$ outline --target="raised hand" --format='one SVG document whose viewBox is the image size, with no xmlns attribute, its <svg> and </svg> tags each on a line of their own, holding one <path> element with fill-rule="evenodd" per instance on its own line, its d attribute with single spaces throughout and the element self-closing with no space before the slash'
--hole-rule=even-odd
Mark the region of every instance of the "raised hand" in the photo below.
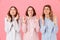
<svg viewBox="0 0 60 40">
<path fill-rule="evenodd" d="M 10 22 L 11 21 L 11 17 L 9 17 L 8 15 L 6 16 L 8 21 Z"/>
</svg>

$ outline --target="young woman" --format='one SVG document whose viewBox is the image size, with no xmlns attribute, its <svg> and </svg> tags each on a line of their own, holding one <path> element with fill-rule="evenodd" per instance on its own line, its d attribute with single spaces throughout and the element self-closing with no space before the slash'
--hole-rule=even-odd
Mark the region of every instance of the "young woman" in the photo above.
<svg viewBox="0 0 60 40">
<path fill-rule="evenodd" d="M 43 13 L 41 18 L 40 19 L 40 28 L 41 26 L 40 30 L 42 34 L 42 40 L 57 40 L 56 34 L 58 30 L 57 21 L 57 19 L 55 15 L 53 15 L 52 10 L 50 5 L 45 5 L 43 9 Z"/>
<path fill-rule="evenodd" d="M 23 18 L 23 21 L 22 26 L 23 24 L 22 29 L 24 33 L 23 40 L 39 40 L 38 35 L 39 29 L 39 25 L 37 17 L 36 19 L 36 14 L 35 9 L 31 6 L 30 5 L 27 9 L 26 14 L 27 17 Z"/>
<path fill-rule="evenodd" d="M 6 40 L 21 40 L 20 32 L 21 22 L 17 8 L 15 6 L 11 6 L 6 18 L 5 19 L 5 28 L 6 36 Z"/>
</svg>

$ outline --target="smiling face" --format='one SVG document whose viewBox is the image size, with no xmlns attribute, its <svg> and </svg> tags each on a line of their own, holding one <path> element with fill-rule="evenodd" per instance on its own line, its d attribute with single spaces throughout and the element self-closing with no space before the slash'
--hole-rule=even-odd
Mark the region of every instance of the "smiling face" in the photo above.
<svg viewBox="0 0 60 40">
<path fill-rule="evenodd" d="M 50 8 L 49 7 L 45 7 L 44 10 L 45 15 L 49 15 L 50 11 Z"/>
<path fill-rule="evenodd" d="M 33 16 L 33 9 L 31 8 L 28 9 L 28 14 L 29 16 Z"/>
<path fill-rule="evenodd" d="M 16 10 L 13 6 L 10 10 L 10 15 L 14 16 L 16 14 Z"/>
</svg>

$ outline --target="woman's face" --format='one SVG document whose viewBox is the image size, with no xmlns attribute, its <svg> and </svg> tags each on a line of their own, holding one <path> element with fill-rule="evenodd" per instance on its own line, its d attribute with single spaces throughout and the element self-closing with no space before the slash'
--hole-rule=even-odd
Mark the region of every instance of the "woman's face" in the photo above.
<svg viewBox="0 0 60 40">
<path fill-rule="evenodd" d="M 50 11 L 50 8 L 49 7 L 45 7 L 44 10 L 45 15 L 49 15 Z"/>
<path fill-rule="evenodd" d="M 10 13 L 13 17 L 16 13 L 16 9 L 14 7 L 10 9 Z"/>
<path fill-rule="evenodd" d="M 33 9 L 32 8 L 28 8 L 28 14 L 31 18 L 33 15 Z"/>
</svg>

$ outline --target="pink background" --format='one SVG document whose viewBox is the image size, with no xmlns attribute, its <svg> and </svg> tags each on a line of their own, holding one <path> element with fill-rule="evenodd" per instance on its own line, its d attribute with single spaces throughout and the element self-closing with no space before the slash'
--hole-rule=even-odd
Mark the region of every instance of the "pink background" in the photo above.
<svg viewBox="0 0 60 40">
<path fill-rule="evenodd" d="M 60 20 L 59 16 L 60 18 L 60 0 L 0 0 L 0 40 L 5 40 L 6 34 L 4 30 L 4 19 L 10 7 L 10 6 L 14 5 L 12 6 L 16 6 L 21 16 L 25 16 L 22 14 L 25 14 L 26 8 L 31 5 L 32 6 L 35 8 L 37 15 L 39 14 L 40 16 L 42 13 L 42 9 L 45 4 L 50 4 L 52 7 L 52 9 L 54 13 L 58 18 L 58 26 L 59 30 L 57 36 L 58 40 L 60 40 L 60 24 L 59 26 L 60 22 L 59 20 Z M 41 34 L 40 33 L 40 35 L 41 35 Z M 41 39 L 41 36 L 40 37 Z"/>
</svg>

